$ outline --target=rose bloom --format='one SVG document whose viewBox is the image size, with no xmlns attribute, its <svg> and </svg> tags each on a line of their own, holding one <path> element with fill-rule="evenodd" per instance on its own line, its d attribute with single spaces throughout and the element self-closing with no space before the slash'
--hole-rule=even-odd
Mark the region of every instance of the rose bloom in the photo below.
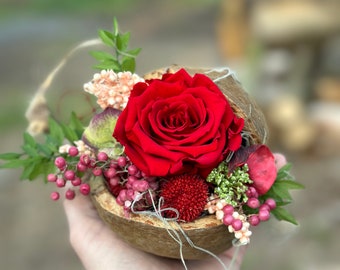
<svg viewBox="0 0 340 270">
<path fill-rule="evenodd" d="M 202 74 L 197 74 L 192 77 L 183 69 L 173 74 L 165 74 L 161 80 L 156 79 L 143 83 L 137 83 L 132 90 L 128 103 L 118 119 L 115 127 L 113 136 L 125 147 L 125 153 L 136 166 L 148 176 L 167 176 L 185 173 L 197 173 L 204 177 L 223 160 L 230 151 L 236 151 L 242 143 L 241 131 L 244 125 L 244 120 L 236 116 L 232 110 L 226 98 L 215 83 L 209 78 Z"/>
</svg>

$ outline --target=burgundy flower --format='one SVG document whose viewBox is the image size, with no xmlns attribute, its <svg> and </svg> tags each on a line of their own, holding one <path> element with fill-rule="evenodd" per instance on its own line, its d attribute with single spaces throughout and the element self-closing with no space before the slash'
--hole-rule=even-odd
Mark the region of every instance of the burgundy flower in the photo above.
<svg viewBox="0 0 340 270">
<path fill-rule="evenodd" d="M 187 222 L 193 221 L 201 215 L 207 202 L 208 194 L 208 185 L 203 178 L 197 175 L 184 174 L 170 178 L 163 186 L 161 190 L 160 197 L 163 197 L 164 201 L 163 209 L 168 208 L 172 208 L 176 209 L 179 213 L 179 220 Z M 165 217 L 176 217 L 176 213 L 170 209 L 169 211 L 165 211 Z"/>
<path fill-rule="evenodd" d="M 242 147 L 237 151 L 235 152 L 233 157 L 228 165 L 229 171 L 230 173 L 237 167 L 247 164 L 249 168 L 248 174 L 250 178 L 253 182 L 252 186 L 255 187 L 259 195 L 265 194 L 271 187 L 275 181 L 277 174 L 277 170 L 274 156 L 270 150 L 266 145 L 253 145 L 248 147 Z"/>
</svg>

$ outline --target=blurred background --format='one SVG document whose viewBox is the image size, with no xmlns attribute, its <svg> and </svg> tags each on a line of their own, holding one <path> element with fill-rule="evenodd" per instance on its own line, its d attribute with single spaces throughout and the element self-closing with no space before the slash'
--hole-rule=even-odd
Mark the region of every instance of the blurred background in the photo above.
<svg viewBox="0 0 340 270">
<path fill-rule="evenodd" d="M 79 42 L 97 37 L 97 29 L 111 29 L 112 19 L 116 15 L 122 32 L 131 31 L 131 48 L 142 47 L 142 51 L 137 60 L 137 73 L 143 74 L 153 69 L 173 64 L 201 67 L 215 67 L 228 66 L 234 71 L 246 90 L 256 99 L 266 115 L 270 129 L 270 145 L 274 151 L 282 151 L 294 165 L 293 172 L 299 182 L 306 186 L 305 190 L 292 192 L 295 202 L 289 208 L 301 225 L 297 226 L 272 220 L 255 229 L 242 269 L 339 269 L 340 225 L 340 51 L 340 2 L 336 0 L 311 1 L 269 0 L 184 0 L 180 1 L 132 0 L 72 0 L 47 1 L 41 0 L 0 0 L 0 88 L 1 92 L 0 107 L 1 153 L 19 150 L 22 140 L 22 134 L 27 124 L 24 113 L 34 92 L 61 58 Z M 0 170 L 0 261 L 2 269 L 25 270 L 83 269 L 68 241 L 68 228 L 61 203 L 52 202 L 49 198 L 51 187 L 40 181 L 19 181 L 20 171 Z M 77 52 L 57 76 L 51 87 L 50 92 L 82 91 L 82 85 L 93 77 L 94 70 L 90 67 L 96 63 L 87 53 L 94 48 L 89 48 Z"/>
</svg>

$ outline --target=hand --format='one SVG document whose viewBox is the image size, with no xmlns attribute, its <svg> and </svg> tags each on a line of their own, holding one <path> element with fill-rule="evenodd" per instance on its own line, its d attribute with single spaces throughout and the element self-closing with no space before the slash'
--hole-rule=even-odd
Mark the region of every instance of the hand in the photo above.
<svg viewBox="0 0 340 270">
<path fill-rule="evenodd" d="M 84 266 L 86 270 L 111 270 L 116 269 L 123 270 L 140 269 L 138 270 L 165 269 L 184 269 L 181 261 L 177 260 L 164 258 L 149 254 L 134 248 L 126 243 L 107 226 L 99 217 L 93 205 L 88 197 L 78 194 L 73 201 L 64 200 L 64 206 L 69 225 L 70 233 L 70 240 L 71 244 Z M 195 261 L 185 261 L 188 269 L 202 270 L 215 269 L 222 269 L 222 267 L 213 257 L 207 259 Z M 234 247 L 219 255 L 219 256 L 226 266 L 228 267 L 235 251 Z M 239 269 L 241 264 L 245 249 L 244 245 L 240 249 L 233 269 Z"/>
</svg>

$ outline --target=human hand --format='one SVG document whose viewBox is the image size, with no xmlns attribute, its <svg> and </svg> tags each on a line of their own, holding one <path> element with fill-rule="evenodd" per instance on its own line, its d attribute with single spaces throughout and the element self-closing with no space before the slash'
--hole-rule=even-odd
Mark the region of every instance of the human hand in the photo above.
<svg viewBox="0 0 340 270">
<path fill-rule="evenodd" d="M 126 243 L 103 222 L 98 215 L 96 210 L 88 197 L 81 195 L 77 195 L 72 201 L 64 200 L 64 207 L 68 221 L 70 232 L 70 241 L 72 246 L 80 259 L 86 270 L 111 270 L 116 269 L 123 270 L 140 269 L 138 270 L 165 269 L 183 269 L 182 261 L 160 257 L 141 251 L 132 247 Z M 201 260 L 185 261 L 188 269 L 202 270 L 219 269 L 223 269 L 217 260 L 211 257 L 211 258 Z M 228 267 L 236 249 L 232 248 L 219 255 L 224 264 Z M 244 245 L 239 251 L 233 269 L 240 269 L 245 249 Z"/>
</svg>

